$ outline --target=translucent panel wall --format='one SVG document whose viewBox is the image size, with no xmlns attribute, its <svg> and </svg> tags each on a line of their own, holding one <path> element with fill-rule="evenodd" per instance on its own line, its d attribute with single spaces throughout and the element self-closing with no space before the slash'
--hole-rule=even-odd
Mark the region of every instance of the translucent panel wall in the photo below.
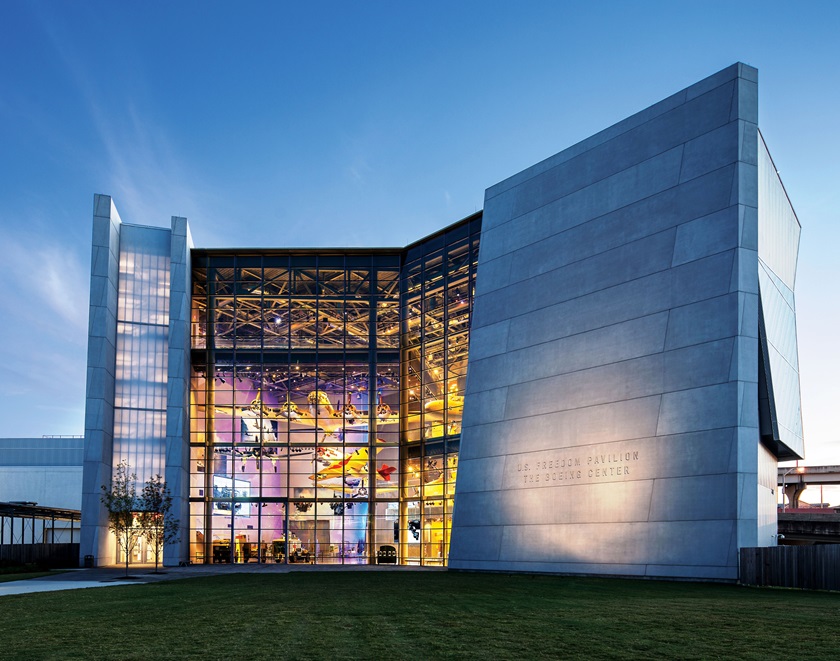
<svg viewBox="0 0 840 661">
<path fill-rule="evenodd" d="M 804 445 L 802 424 L 794 293 L 800 226 L 765 144 L 760 140 L 758 159 L 759 201 L 758 232 L 759 282 L 762 316 L 762 355 L 766 377 L 772 430 L 772 444 L 777 446 L 779 459 L 801 458 L 804 454 Z"/>
<path fill-rule="evenodd" d="M 126 461 L 141 484 L 154 475 L 164 473 L 167 365 L 169 320 L 170 232 L 166 229 L 123 225 L 121 232 L 119 268 L 119 296 L 117 328 L 113 465 Z"/>
</svg>

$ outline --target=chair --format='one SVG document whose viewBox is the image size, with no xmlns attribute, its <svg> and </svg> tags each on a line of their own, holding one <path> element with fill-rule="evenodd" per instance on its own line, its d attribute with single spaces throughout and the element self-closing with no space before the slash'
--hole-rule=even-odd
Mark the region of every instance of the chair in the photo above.
<svg viewBox="0 0 840 661">
<path fill-rule="evenodd" d="M 396 548 L 391 545 L 382 545 L 377 552 L 377 564 L 397 564 L 397 555 Z"/>
</svg>

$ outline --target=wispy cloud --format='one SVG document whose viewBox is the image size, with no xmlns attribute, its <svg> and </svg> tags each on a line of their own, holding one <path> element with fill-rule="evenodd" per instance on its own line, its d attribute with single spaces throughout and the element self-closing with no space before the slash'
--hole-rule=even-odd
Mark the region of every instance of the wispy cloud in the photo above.
<svg viewBox="0 0 840 661">
<path fill-rule="evenodd" d="M 359 155 L 355 157 L 352 163 L 347 168 L 347 172 L 352 180 L 360 184 L 363 184 L 373 169 L 372 168 L 364 157 Z"/>
<path fill-rule="evenodd" d="M 89 279 L 87 265 L 83 265 L 78 255 L 58 243 L 48 241 L 42 236 L 30 234 L 22 238 L 13 236 L 7 230 L 0 233 L 0 242 L 5 246 L 3 259 L 0 263 L 0 277 L 8 291 L 3 296 L 14 296 L 17 300 L 14 306 L 19 313 L 17 321 L 24 321 L 21 317 L 28 317 L 28 322 L 52 330 L 59 329 L 64 337 L 83 336 L 87 328 Z"/>
<path fill-rule="evenodd" d="M 148 90 L 143 59 L 132 55 L 129 44 L 122 44 L 126 51 L 120 55 L 126 66 L 125 83 L 112 79 L 104 81 L 93 76 L 90 68 L 74 44 L 73 36 L 61 31 L 60 23 L 42 14 L 42 26 L 64 67 L 77 89 L 100 143 L 89 150 L 87 167 L 99 181 L 99 189 L 91 192 L 112 195 L 124 222 L 162 226 L 168 226 L 172 215 L 198 216 L 211 227 L 216 221 L 217 197 L 212 187 L 197 180 L 197 173 L 178 152 L 163 126 L 153 119 L 156 100 Z"/>
<path fill-rule="evenodd" d="M 0 280 L 3 284 L 0 301 L 6 323 L 0 348 L 0 361 L 4 367 L 0 388 L 3 401 L 3 412 L 0 435 L 29 436 L 45 433 L 79 433 L 83 427 L 89 279 L 86 259 L 72 248 L 29 228 L 27 222 L 0 217 L 0 243 L 3 247 L 3 258 L 0 262 Z M 32 409 L 40 406 L 49 408 L 49 416 Z"/>
</svg>

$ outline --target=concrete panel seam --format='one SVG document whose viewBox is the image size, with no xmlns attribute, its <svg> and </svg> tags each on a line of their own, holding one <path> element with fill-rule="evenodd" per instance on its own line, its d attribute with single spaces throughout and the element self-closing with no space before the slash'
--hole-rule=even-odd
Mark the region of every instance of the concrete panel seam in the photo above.
<svg viewBox="0 0 840 661">
<path fill-rule="evenodd" d="M 629 443 L 635 441 L 643 441 L 657 438 L 659 437 L 643 436 L 639 437 L 630 437 L 619 440 L 599 443 L 599 445 L 609 445 L 623 443 Z M 492 458 L 493 457 L 504 457 L 511 456 L 508 450 L 498 454 L 485 454 L 471 460 Z M 563 451 L 569 449 L 577 449 L 582 446 L 570 445 L 553 448 L 551 450 Z M 591 405 L 593 406 L 581 407 L 572 410 L 581 410 L 595 406 L 603 406 L 601 405 Z M 534 416 L 527 416 L 519 419 L 526 419 L 530 417 L 541 417 L 542 414 Z M 473 425 L 469 428 L 474 428 L 483 425 Z M 677 436 L 681 434 L 670 434 L 667 436 Z M 527 454 L 532 451 L 519 453 L 520 454 Z M 484 423 L 487 424 L 500 424 L 498 423 Z M 631 400 L 621 400 L 624 401 L 633 401 Z M 635 398 L 639 400 L 644 398 Z"/>
<path fill-rule="evenodd" d="M 630 322 L 660 315 L 664 312 L 669 312 L 669 310 L 659 310 L 651 313 L 625 319 L 612 323 L 590 328 L 565 335 L 561 337 L 525 345 L 513 350 L 506 350 L 505 354 L 509 353 L 514 354 L 529 349 L 538 347 L 556 342 L 559 340 L 564 340 L 584 335 L 600 330 L 608 329 L 614 326 L 619 326 Z M 486 358 L 482 358 L 474 361 L 475 364 L 494 358 L 498 358 L 501 354 L 496 354 Z M 641 357 L 645 355 L 651 355 L 655 353 L 662 353 L 664 350 L 664 337 L 663 340 L 663 348 L 650 354 L 642 354 L 635 357 Z M 571 372 L 562 372 L 565 373 L 571 373 L 578 370 L 574 370 Z M 667 323 L 665 331 L 667 336 Z M 576 299 L 567 299 L 571 301 Z M 678 306 L 682 308 L 687 306 Z M 613 364 L 611 363 L 603 363 L 606 364 Z"/>
<path fill-rule="evenodd" d="M 685 159 L 685 142 L 683 142 L 681 146 L 682 147 L 681 151 L 679 171 L 677 180 L 679 186 L 679 182 L 682 182 L 682 176 Z"/>
<path fill-rule="evenodd" d="M 648 399 L 654 396 L 690 391 L 710 387 L 718 386 L 732 382 L 728 378 L 722 381 L 699 386 L 667 391 L 668 392 L 655 395 L 642 395 L 638 397 L 633 397 L 612 401 L 600 402 L 596 404 L 542 412 L 536 414 L 516 417 L 512 416 L 507 417 L 503 420 L 493 422 L 508 422 L 516 420 L 526 420 L 532 418 L 538 418 L 556 413 L 572 411 L 580 411 L 589 408 L 611 404 L 633 401 L 639 399 Z M 701 430 L 695 430 L 680 432 L 661 434 L 656 436 L 670 436 L 683 433 L 692 433 L 698 431 L 712 431 L 720 429 L 730 429 L 734 426 L 730 424 L 726 425 L 713 427 L 705 427 Z M 661 400 L 660 402 L 660 413 L 657 418 L 658 423 L 661 414 Z M 468 425 L 465 429 L 474 427 L 479 425 Z"/>
<path fill-rule="evenodd" d="M 513 250 L 483 261 L 479 261 L 479 265 L 493 262 L 518 251 L 540 243 L 548 239 L 582 227 L 591 222 L 596 221 L 643 201 L 653 198 L 666 192 L 713 173 L 733 166 L 734 162 L 684 181 L 680 181 L 673 186 L 668 187 L 646 196 L 638 198 L 629 203 L 587 219 L 577 224 L 527 244 L 520 246 Z M 506 225 L 515 221 L 557 201 L 553 200 L 546 204 L 524 213 L 510 218 L 503 223 L 494 226 L 490 231 L 495 232 Z M 734 205 L 731 201 L 732 189 L 730 186 L 730 202 L 721 207 L 705 213 L 700 218 L 719 212 Z M 698 218 L 689 218 L 683 222 L 661 231 L 667 231 Z M 658 231 L 648 235 L 640 236 L 638 240 L 660 233 Z M 611 248 L 598 253 L 594 253 L 590 257 L 596 256 L 615 248 Z M 735 171 L 733 178 L 738 176 Z"/>
<path fill-rule="evenodd" d="M 678 105 L 665 109 L 660 113 L 652 117 L 648 120 L 639 124 L 631 125 L 627 129 L 605 141 L 593 144 L 590 148 L 584 150 L 545 169 L 536 171 L 532 176 L 518 181 L 509 187 L 500 190 L 492 195 L 487 197 L 485 192 L 485 199 L 492 199 L 540 176 L 565 163 L 607 143 L 620 138 L 631 131 L 639 129 L 650 123 L 657 121 L 664 115 L 675 110 L 686 103 L 700 99 L 704 96 L 714 93 L 719 89 L 727 85 L 732 85 L 733 80 L 737 80 L 737 78 L 731 78 L 722 83 L 722 84 L 708 90 L 702 94 L 696 97 L 686 98 Z M 562 154 L 566 151 L 573 149 L 584 142 L 598 137 L 598 135 L 615 127 L 617 125 L 613 125 L 583 141 L 569 147 L 558 153 L 548 157 L 539 162 L 530 168 L 536 168 L 543 163 Z M 488 191 L 494 189 L 509 179 L 512 179 L 518 175 L 515 175 L 499 182 L 486 190 Z M 634 115 L 649 110 L 650 107 L 641 110 L 623 121 L 627 121 L 633 118 Z M 732 111 L 732 101 L 730 101 L 730 111 L 728 117 L 731 117 Z M 735 97 L 735 86 L 733 85 L 732 97 Z M 677 145 L 674 146 L 661 152 L 668 151 Z M 652 157 L 654 158 L 660 154 L 657 154 Z"/>
<path fill-rule="evenodd" d="M 510 529 L 531 528 L 562 526 L 614 526 L 618 524 L 623 525 L 627 524 L 632 525 L 644 524 L 681 523 L 711 522 L 732 523 L 734 519 L 723 519 L 719 517 L 715 518 L 671 519 L 656 519 L 649 521 L 642 519 L 635 520 L 631 519 L 616 521 L 593 521 L 582 523 L 519 523 L 513 522 L 501 524 L 501 527 Z M 463 527 L 487 527 L 485 526 L 469 526 L 464 523 Z"/>
<path fill-rule="evenodd" d="M 713 344 L 726 339 L 732 339 L 738 335 L 732 335 L 725 337 L 717 338 L 713 340 L 682 346 L 666 351 L 652 352 L 603 364 L 586 367 L 565 372 L 559 372 L 547 376 L 536 378 L 532 378 L 523 382 L 510 385 L 519 385 L 536 383 L 561 376 L 565 376 L 582 373 L 590 370 L 599 369 L 608 366 L 621 364 L 639 360 L 646 357 L 679 352 L 694 346 L 701 346 L 705 344 Z M 731 382 L 727 374 L 727 377 L 721 380 L 706 384 L 704 385 L 714 385 Z M 695 389 L 698 386 L 690 386 L 692 387 L 663 391 L 669 393 Z M 491 390 L 498 390 L 503 387 L 497 386 L 486 391 L 471 391 L 472 393 L 479 392 L 488 392 Z M 562 410 L 576 410 L 574 409 L 559 409 Z M 630 401 L 628 400 L 615 400 L 618 401 Z M 545 415 L 543 413 L 536 415 Z M 514 419 L 506 417 L 505 419 Z"/>
<path fill-rule="evenodd" d="M 663 337 L 662 348 L 646 353 L 641 353 L 628 358 L 601 363 L 592 364 L 582 368 L 565 371 L 559 371 L 544 377 L 533 378 L 529 375 L 523 375 L 522 380 L 510 381 L 507 385 L 511 386 L 536 382 L 541 380 L 574 374 L 611 365 L 615 365 L 651 356 L 662 354 L 669 354 L 708 344 L 715 344 L 725 340 L 729 340 L 741 337 L 738 333 L 734 333 L 718 336 L 712 339 L 686 344 L 682 344 L 675 348 L 666 350 L 664 346 L 667 338 L 667 329 Z M 530 345 L 513 350 L 509 354 L 514 354 L 557 342 L 559 339 L 555 339 Z M 558 338 L 562 340 L 588 334 L 598 329 L 591 329 Z M 471 393 L 482 392 L 500 389 L 498 385 L 486 390 L 470 390 Z M 474 361 L 480 363 L 497 358 L 500 354 Z M 661 311 L 635 318 L 640 319 L 660 315 Z M 605 328 L 626 324 L 627 320 L 601 327 Z M 730 360 L 730 374 L 731 372 L 731 362 L 737 352 L 733 351 Z M 730 382 L 729 377 L 717 383 Z M 679 390 L 669 390 L 664 392 L 678 392 Z M 697 386 L 693 386 L 686 389 L 692 389 Z"/>
<path fill-rule="evenodd" d="M 649 495 L 648 508 L 646 520 L 649 521 L 651 520 L 652 505 L 653 499 L 653 495 L 655 491 L 656 483 L 656 477 L 649 481 L 651 482 L 651 487 Z"/>
<path fill-rule="evenodd" d="M 729 114 L 730 120 L 735 116 L 736 104 L 738 100 L 738 86 L 737 84 L 733 86 L 732 94 L 730 99 L 730 103 Z"/>
<path fill-rule="evenodd" d="M 580 295 L 558 301 L 542 309 L 547 310 L 559 305 L 563 305 L 575 300 L 585 298 L 589 296 L 615 288 L 625 286 L 630 283 L 673 270 L 706 259 L 725 254 L 734 250 L 733 248 L 728 248 L 718 252 L 709 254 L 681 264 L 675 267 L 671 266 L 636 277 L 627 279 L 619 283 L 590 291 Z M 672 308 L 664 308 L 651 314 L 661 312 L 667 309 L 676 309 L 680 307 L 734 293 L 728 290 L 725 294 L 719 294 L 712 296 L 707 299 L 699 299 L 690 303 Z M 520 313 L 511 315 L 505 319 L 511 320 L 526 316 L 539 310 L 527 310 Z M 484 294 L 477 297 L 478 299 L 493 295 L 509 286 L 507 286 Z M 518 283 L 513 283 L 512 286 Z"/>
<path fill-rule="evenodd" d="M 651 488 L 647 518 L 637 521 L 651 521 L 650 516 L 652 506 L 655 481 L 672 480 L 681 480 L 687 478 L 702 478 L 733 475 L 731 471 L 719 471 L 717 472 L 689 473 L 675 473 L 665 478 L 644 477 L 619 480 L 608 480 L 580 483 L 560 484 L 544 486 L 510 487 L 509 490 L 513 492 L 522 491 L 534 491 L 554 489 L 578 489 L 582 487 L 597 486 L 604 484 L 634 484 L 651 482 Z M 476 488 L 462 492 L 471 494 L 494 493 L 499 491 L 498 487 L 493 488 Z M 701 517 L 690 519 L 668 519 L 672 521 L 719 520 L 714 518 L 706 519 Z M 482 460 L 490 459 L 496 456 L 516 456 L 506 454 L 504 455 L 488 455 L 481 457 Z M 536 524 L 528 523 L 506 525 L 522 525 L 527 526 Z M 587 446 L 571 446 L 577 450 Z M 532 454 L 531 451 L 517 454 Z M 618 441 L 615 443 L 632 441 L 632 438 L 627 441 Z M 567 448 L 557 448 L 562 451 Z M 626 521 L 634 521 L 632 518 Z M 652 521 L 660 521 L 658 518 Z"/>
<path fill-rule="evenodd" d="M 550 239 L 584 228 L 591 223 L 595 223 L 602 220 L 606 217 L 617 213 L 626 208 L 643 202 L 682 185 L 678 185 L 639 199 L 631 203 L 588 219 L 576 225 L 567 227 L 560 231 L 546 236 L 536 241 L 520 246 L 513 250 L 482 261 L 481 264 L 490 264 L 496 261 L 507 257 L 517 252 L 530 248 Z M 734 206 L 728 202 L 723 206 L 704 213 L 702 215 L 684 219 L 683 221 L 663 229 L 639 235 L 634 241 L 646 239 L 658 233 L 675 229 L 695 221 L 711 216 Z M 578 261 L 593 258 L 627 244 L 616 246 L 592 253 Z M 513 282 L 520 282 L 528 279 L 527 277 Z M 499 287 L 489 292 L 498 291 Z M 576 262 L 568 262 L 565 266 Z"/>
<path fill-rule="evenodd" d="M 541 567 L 548 565 L 571 565 L 598 566 L 641 567 L 645 568 L 649 566 L 660 567 L 672 567 L 698 569 L 708 568 L 723 569 L 731 569 L 733 565 L 712 565 L 708 564 L 698 565 L 679 563 L 658 562 L 654 566 L 642 563 L 602 561 L 592 561 L 569 559 L 564 558 L 556 561 L 532 560 L 524 560 L 520 559 L 514 560 L 490 561 L 477 561 L 466 558 L 454 560 L 458 563 L 465 562 L 480 562 L 494 565 L 497 572 L 506 570 L 499 566 L 514 564 L 518 566 L 531 564 Z M 551 572 L 554 576 L 589 576 L 602 578 L 608 576 L 616 577 L 629 576 L 625 573 L 608 574 L 592 573 Z M 454 571 L 469 571 L 455 567 Z M 679 577 L 663 577 L 667 579 L 675 579 Z M 544 572 L 537 570 L 540 574 Z M 655 575 L 662 578 L 660 574 Z M 515 571 L 522 571 L 517 568 Z M 637 577 L 633 573 L 632 577 Z"/>
<path fill-rule="evenodd" d="M 551 270 L 521 281 L 517 281 L 494 290 L 478 295 L 476 300 L 489 296 L 495 296 L 499 293 L 529 279 L 546 276 L 564 268 L 585 262 L 593 258 L 604 255 L 610 252 L 622 249 L 633 244 L 667 232 L 674 232 L 674 228 L 669 228 L 604 251 L 563 265 Z M 552 305 L 568 302 L 619 286 L 659 273 L 667 272 L 675 268 L 669 265 L 657 270 L 648 272 L 642 275 L 624 280 L 618 283 L 591 290 L 579 295 L 556 301 Z M 529 310 L 522 313 L 511 315 L 506 319 L 513 319 L 519 316 L 523 316 L 535 310 Z"/>
<path fill-rule="evenodd" d="M 583 525 L 589 527 L 615 526 L 617 522 L 611 521 L 599 521 L 597 522 L 589 522 L 582 524 L 566 524 L 544 523 L 503 523 L 500 527 L 513 529 L 522 528 L 530 528 L 551 527 L 559 525 L 562 526 Z M 716 521 L 729 524 L 734 520 L 727 518 L 710 518 L 708 519 L 674 519 L 673 522 L 681 522 L 690 523 L 696 521 Z M 634 521 L 633 524 L 644 523 L 649 523 L 653 524 L 662 523 L 661 521 L 653 521 L 649 522 L 639 521 Z M 464 527 L 486 527 L 484 526 L 470 526 L 464 525 Z"/>
<path fill-rule="evenodd" d="M 660 393 L 659 398 L 656 423 L 655 429 L 658 430 L 660 429 L 662 421 L 662 407 L 663 397 Z"/>
<path fill-rule="evenodd" d="M 669 335 L 671 316 L 671 314 L 674 308 L 667 309 L 668 318 L 666 319 L 665 330 L 662 340 L 662 344 L 659 352 L 664 354 L 667 341 Z M 680 307 L 688 307 L 686 306 L 677 306 Z"/>
<path fill-rule="evenodd" d="M 516 220 L 567 197 L 629 171 L 651 161 L 661 157 L 661 156 L 678 148 L 684 150 L 684 143 L 680 143 L 662 151 L 646 159 L 621 170 L 610 174 L 600 179 L 590 181 L 578 188 L 568 192 L 558 197 L 547 201 L 543 204 L 511 217 L 503 222 L 492 226 L 489 231 L 496 231 L 508 224 Z M 673 186 L 663 188 L 652 194 L 647 196 L 638 198 L 627 204 L 622 205 L 600 215 L 602 216 L 616 211 L 642 200 L 658 195 L 679 185 L 687 182 L 681 182 L 677 178 L 677 183 Z M 704 176 L 716 170 L 713 170 L 697 176 Z M 728 166 L 725 164 L 718 170 Z M 682 160 L 682 153 L 680 157 Z"/>
</svg>

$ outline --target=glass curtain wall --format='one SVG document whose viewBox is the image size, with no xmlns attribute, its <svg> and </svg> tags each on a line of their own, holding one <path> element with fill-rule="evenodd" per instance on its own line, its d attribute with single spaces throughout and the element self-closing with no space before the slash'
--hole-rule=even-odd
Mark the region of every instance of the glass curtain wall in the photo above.
<svg viewBox="0 0 840 661">
<path fill-rule="evenodd" d="M 456 480 L 469 340 L 469 329 L 478 254 L 480 215 L 408 249 L 404 266 L 401 305 L 402 331 L 402 382 L 403 438 L 400 556 L 404 564 L 445 565 L 447 560 Z"/>
<path fill-rule="evenodd" d="M 166 427 L 166 401 L 168 354 L 170 272 L 170 234 L 168 230 L 124 225 L 121 234 L 115 372 L 113 466 L 124 461 L 129 465 L 129 472 L 136 475 L 138 491 L 152 476 L 164 474 Z M 151 552 L 143 540 L 134 549 L 132 562 L 152 562 Z M 118 549 L 116 562 L 124 562 L 124 554 Z"/>
<path fill-rule="evenodd" d="M 399 253 L 380 250 L 361 252 L 274 251 L 248 255 L 219 251 L 196 251 L 193 256 L 190 523 L 191 556 L 194 562 L 264 562 L 446 564 L 456 476 L 480 220 L 478 214 Z"/>
<path fill-rule="evenodd" d="M 293 252 L 253 255 L 198 253 L 193 258 L 190 529 L 191 555 L 195 562 L 293 562 L 349 564 L 375 562 L 382 547 L 397 548 L 400 484 L 399 255 L 371 251 L 367 254 L 318 254 Z"/>
</svg>

